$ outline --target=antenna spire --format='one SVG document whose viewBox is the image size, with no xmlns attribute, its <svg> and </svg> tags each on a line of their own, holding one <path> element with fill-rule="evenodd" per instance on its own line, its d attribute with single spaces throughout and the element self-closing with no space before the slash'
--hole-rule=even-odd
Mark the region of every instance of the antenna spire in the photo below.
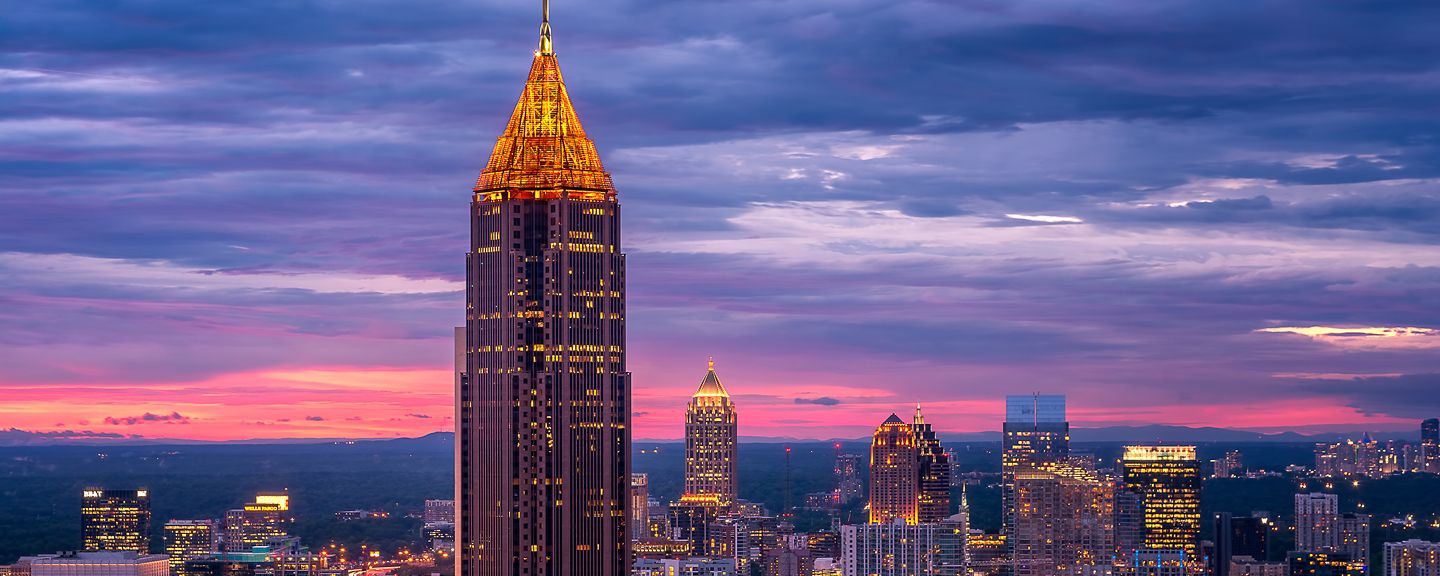
<svg viewBox="0 0 1440 576">
<path fill-rule="evenodd" d="M 541 35 L 538 53 L 541 55 L 554 55 L 553 49 L 552 36 L 549 20 L 549 0 L 542 0 L 542 16 Z"/>
</svg>

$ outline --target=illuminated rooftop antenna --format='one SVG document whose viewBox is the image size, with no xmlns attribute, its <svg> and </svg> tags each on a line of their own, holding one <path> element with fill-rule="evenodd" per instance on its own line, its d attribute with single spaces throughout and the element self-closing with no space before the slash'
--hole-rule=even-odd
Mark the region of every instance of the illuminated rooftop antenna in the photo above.
<svg viewBox="0 0 1440 576">
<path fill-rule="evenodd" d="M 541 35 L 538 53 L 541 55 L 554 55 L 553 49 L 552 36 L 549 20 L 549 0 L 542 0 L 542 16 Z"/>
</svg>

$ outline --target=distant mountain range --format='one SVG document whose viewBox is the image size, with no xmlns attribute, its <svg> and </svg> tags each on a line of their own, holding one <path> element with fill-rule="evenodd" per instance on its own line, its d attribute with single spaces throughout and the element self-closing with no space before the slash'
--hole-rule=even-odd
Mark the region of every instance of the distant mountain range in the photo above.
<svg viewBox="0 0 1440 576">
<path fill-rule="evenodd" d="M 417 438 L 378 439 L 311 438 L 210 441 L 164 438 L 149 438 L 88 432 L 53 433 L 33 432 L 13 428 L 0 431 L 0 447 L 40 446 L 111 445 L 285 445 L 308 444 L 385 443 L 387 448 L 440 449 L 453 445 L 453 432 L 436 432 Z M 1222 428 L 1152 425 L 1148 426 L 1124 426 L 1072 429 L 1072 442 L 1198 443 L 1297 442 L 1330 442 L 1360 438 L 1367 431 L 1328 432 L 1309 434 L 1293 432 L 1267 433 Z M 740 436 L 742 443 L 868 442 L 869 438 L 840 438 L 824 439 L 762 436 Z M 1000 432 L 941 433 L 944 442 L 1000 442 Z M 1413 432 L 1386 431 L 1369 433 L 1375 440 L 1418 440 L 1418 430 Z M 636 439 L 637 443 L 660 444 L 677 443 L 678 439 Z"/>
</svg>

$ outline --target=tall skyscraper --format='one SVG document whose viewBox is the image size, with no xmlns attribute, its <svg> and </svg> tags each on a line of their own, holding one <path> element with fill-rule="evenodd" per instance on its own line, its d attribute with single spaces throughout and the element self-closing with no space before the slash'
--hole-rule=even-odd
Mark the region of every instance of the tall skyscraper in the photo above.
<svg viewBox="0 0 1440 576">
<path fill-rule="evenodd" d="M 242 508 L 227 511 L 223 520 L 222 538 L 225 552 L 249 552 L 253 547 L 267 545 L 271 540 L 288 536 L 290 519 L 289 512 L 289 495 L 282 493 L 262 493 L 257 495 L 254 501 L 244 504 Z"/>
<path fill-rule="evenodd" d="M 725 506 L 736 501 L 737 433 L 737 414 L 728 394 L 715 372 L 713 359 L 687 406 L 685 421 L 686 452 L 685 465 L 685 495 L 717 496 Z"/>
<path fill-rule="evenodd" d="M 1339 514 L 1337 495 L 1322 493 L 1307 493 L 1294 495 L 1295 533 L 1295 546 L 1297 551 L 1306 552 L 1333 549 L 1338 546 L 1338 533 L 1335 524 Z"/>
<path fill-rule="evenodd" d="M 218 551 L 219 531 L 213 520 L 170 520 L 164 525 L 165 551 L 169 558 L 171 576 L 190 576 L 184 566 L 186 562 L 205 555 L 212 554 Z"/>
<path fill-rule="evenodd" d="M 457 543 L 461 576 L 608 576 L 628 573 L 629 541 L 626 512 L 630 479 L 630 374 L 626 371 L 625 326 L 625 260 L 621 248 L 620 209 L 615 188 L 570 101 L 553 48 L 547 2 L 543 4 L 540 43 L 518 103 L 474 187 L 470 210 L 471 248 L 467 255 L 466 369 L 460 387 L 458 428 L 460 505 Z"/>
<path fill-rule="evenodd" d="M 149 490 L 109 490 L 97 488 L 89 488 L 82 491 L 81 512 L 82 548 L 88 551 L 102 551 L 133 552 L 143 555 L 149 553 L 150 522 L 151 518 Z"/>
<path fill-rule="evenodd" d="M 1040 463 L 1065 461 L 1069 454 L 1069 426 L 1066 418 L 1065 395 L 1007 395 L 1005 419 L 1002 432 L 1002 533 L 1009 534 L 1014 520 L 1013 489 L 1013 474 L 1019 467 Z"/>
<path fill-rule="evenodd" d="M 1440 419 L 1433 418 L 1422 421 L 1420 433 L 1419 460 L 1420 465 L 1416 467 L 1422 471 L 1440 474 Z"/>
<path fill-rule="evenodd" d="M 872 524 L 890 523 L 897 518 L 911 524 L 918 523 L 919 514 L 919 454 L 915 435 L 911 427 L 905 423 L 896 414 L 892 414 L 876 429 L 871 446 L 869 518 Z"/>
<path fill-rule="evenodd" d="M 1345 513 L 1339 516 L 1334 524 L 1338 534 L 1336 550 L 1349 555 L 1353 562 L 1359 563 L 1363 571 L 1369 573 L 1370 557 L 1370 515 L 1364 514 Z"/>
<path fill-rule="evenodd" d="M 1143 547 L 1152 550 L 1182 550 L 1191 562 L 1197 559 L 1200 522 L 1200 492 L 1201 486 L 1200 467 L 1194 446 L 1126 446 L 1121 463 L 1123 482 L 1126 488 L 1140 495 L 1144 521 Z"/>
<path fill-rule="evenodd" d="M 1013 530 L 1013 574 L 1017 576 L 1053 576 L 1068 575 L 1083 567 L 1101 566 L 1112 567 L 1115 561 L 1114 499 L 1115 487 L 1112 482 L 1097 477 L 1093 472 L 1065 463 L 1043 463 L 1020 468 L 1014 473 L 1016 515 Z"/>
<path fill-rule="evenodd" d="M 1267 518 L 1255 517 L 1236 517 L 1229 513 L 1222 512 L 1214 515 L 1213 524 L 1215 551 L 1211 559 L 1213 576 L 1230 576 L 1230 565 L 1233 557 L 1247 557 L 1254 561 L 1267 561 L 1270 524 Z"/>
<path fill-rule="evenodd" d="M 854 454 L 839 454 L 836 458 L 836 462 L 834 470 L 836 482 L 836 501 L 842 504 L 863 497 L 864 485 L 859 475 L 859 470 L 862 465 L 862 456 Z"/>
<path fill-rule="evenodd" d="M 949 459 L 931 425 L 925 422 L 920 406 L 917 404 L 914 421 L 911 426 L 916 439 L 918 477 L 918 517 L 920 522 L 941 522 L 950 516 L 950 490 L 951 468 Z"/>
<path fill-rule="evenodd" d="M 453 523 L 455 516 L 455 501 L 446 499 L 432 499 L 424 501 L 423 521 L 428 524 L 437 523 Z"/>
<path fill-rule="evenodd" d="M 646 538 L 649 520 L 649 500 L 648 475 L 644 473 L 632 473 L 629 494 L 630 534 L 631 540 L 640 540 Z"/>
</svg>

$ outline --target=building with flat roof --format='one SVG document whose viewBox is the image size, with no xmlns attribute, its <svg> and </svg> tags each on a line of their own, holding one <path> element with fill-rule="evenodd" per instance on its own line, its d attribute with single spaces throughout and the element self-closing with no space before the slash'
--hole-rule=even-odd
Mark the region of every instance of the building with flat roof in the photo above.
<svg viewBox="0 0 1440 576">
<path fill-rule="evenodd" d="M 82 548 L 88 551 L 127 551 L 143 554 L 149 554 L 151 513 L 149 491 L 144 489 L 128 490 L 110 490 L 99 488 L 87 488 L 82 491 L 81 514 Z"/>
<path fill-rule="evenodd" d="M 69 552 L 51 556 L 37 557 L 30 562 L 32 576 L 169 576 L 170 569 L 168 556 L 161 554 L 141 554 L 130 551 L 89 551 L 85 552 Z"/>
</svg>

